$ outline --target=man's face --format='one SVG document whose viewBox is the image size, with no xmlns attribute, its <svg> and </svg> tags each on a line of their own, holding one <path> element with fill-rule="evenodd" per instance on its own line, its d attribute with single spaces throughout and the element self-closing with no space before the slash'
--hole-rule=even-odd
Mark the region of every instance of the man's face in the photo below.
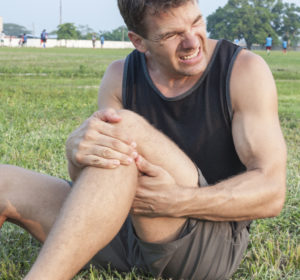
<svg viewBox="0 0 300 280">
<path fill-rule="evenodd" d="M 206 26 L 202 15 L 196 1 L 191 1 L 179 7 L 171 9 L 164 13 L 157 15 L 152 15 L 148 13 L 145 20 L 147 27 L 147 39 L 145 39 L 146 52 L 149 63 L 158 68 L 166 74 L 172 76 L 190 76 L 199 75 L 203 73 L 207 66 L 208 62 Z"/>
</svg>

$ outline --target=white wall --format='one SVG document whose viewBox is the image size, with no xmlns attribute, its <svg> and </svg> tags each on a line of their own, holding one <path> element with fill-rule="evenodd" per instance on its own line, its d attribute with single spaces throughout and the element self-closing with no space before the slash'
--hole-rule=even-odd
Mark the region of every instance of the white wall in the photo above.
<svg viewBox="0 0 300 280">
<path fill-rule="evenodd" d="M 2 33 L 3 29 L 3 19 L 0 15 L 0 33 Z"/>
<path fill-rule="evenodd" d="M 92 41 L 90 40 L 66 40 L 48 39 L 46 45 L 47 49 L 49 47 L 58 47 L 79 48 L 92 48 Z M 131 42 L 109 41 L 105 41 L 103 47 L 104 48 L 134 48 Z M 20 38 L 12 38 L 10 41 L 10 38 L 6 36 L 4 39 L 4 46 L 13 47 L 18 47 L 19 45 Z M 40 39 L 28 39 L 27 42 L 27 47 L 37 47 L 41 48 L 42 46 Z M 101 47 L 100 42 L 101 41 L 97 41 L 96 44 L 96 48 L 100 48 Z"/>
</svg>

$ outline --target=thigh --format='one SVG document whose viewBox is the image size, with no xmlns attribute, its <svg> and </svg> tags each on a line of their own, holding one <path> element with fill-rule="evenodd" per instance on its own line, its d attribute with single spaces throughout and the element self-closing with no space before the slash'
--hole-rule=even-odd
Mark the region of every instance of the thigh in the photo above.
<svg viewBox="0 0 300 280">
<path fill-rule="evenodd" d="M 142 252 L 143 260 L 143 267 L 157 277 L 161 276 L 168 279 L 182 279 L 221 280 L 229 279 L 237 268 L 241 261 L 248 244 L 249 234 L 246 227 L 242 228 L 239 233 L 234 236 L 232 232 L 231 222 L 217 222 L 194 220 L 192 219 L 187 221 L 186 233 L 177 240 L 164 244 L 153 244 L 141 241 L 139 243 L 139 247 Z"/>
<path fill-rule="evenodd" d="M 122 117 L 122 121 L 114 125 L 125 132 L 130 134 L 137 144 L 138 153 L 140 154 L 150 162 L 161 167 L 171 174 L 179 186 L 196 187 L 198 186 L 198 172 L 196 166 L 186 154 L 170 139 L 160 131 L 158 130 L 142 117 L 133 112 L 126 110 L 122 110 L 118 112 Z M 152 242 L 167 242 L 176 238 L 186 220 L 185 218 L 164 217 L 152 218 L 141 216 L 132 216 L 134 226 L 139 237 L 145 241 Z"/>
<path fill-rule="evenodd" d="M 121 272 L 130 272 L 134 268 L 138 269 L 144 273 L 150 273 L 155 277 L 162 277 L 165 279 L 183 279 L 220 280 L 229 279 L 236 270 L 242 259 L 248 244 L 249 237 L 249 233 L 246 227 L 241 228 L 239 232 L 234 235 L 230 222 L 217 222 L 203 221 L 192 219 L 187 220 L 180 234 L 176 240 L 162 244 L 147 242 L 140 239 L 136 234 L 130 219 L 130 217 L 128 217 L 117 236 L 104 248 L 95 255 L 85 268 L 88 269 L 90 264 L 107 268 L 108 266 Z"/>
<path fill-rule="evenodd" d="M 7 220 L 19 225 L 28 231 L 39 240 L 43 242 L 47 236 L 59 212 L 62 205 L 70 190 L 69 184 L 64 180 L 24 169 L 19 167 L 6 165 L 0 165 L 0 215 Z"/>
</svg>

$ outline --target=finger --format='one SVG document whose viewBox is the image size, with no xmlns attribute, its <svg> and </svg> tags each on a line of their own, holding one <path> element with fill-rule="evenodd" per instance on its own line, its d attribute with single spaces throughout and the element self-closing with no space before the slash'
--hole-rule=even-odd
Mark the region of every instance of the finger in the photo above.
<svg viewBox="0 0 300 280">
<path fill-rule="evenodd" d="M 96 131 L 100 134 L 102 134 L 119 140 L 135 148 L 136 144 L 131 137 L 120 128 L 110 123 L 99 120 L 98 118 L 93 117 L 89 119 L 88 126 L 89 130 Z"/>
<path fill-rule="evenodd" d="M 107 159 L 99 157 L 92 155 L 87 155 L 83 157 L 81 162 L 83 166 L 92 166 L 94 167 L 111 169 L 118 167 L 120 165 L 120 161 L 118 160 L 111 159 Z"/>
<path fill-rule="evenodd" d="M 90 149 L 89 154 L 97 156 L 101 158 L 102 158 L 110 160 L 112 159 L 117 160 L 122 164 L 124 165 L 128 165 L 134 162 L 134 153 L 131 154 L 133 155 L 127 155 L 111 149 L 107 147 L 99 146 L 94 146 Z"/>
<path fill-rule="evenodd" d="M 144 158 L 143 157 L 139 155 L 136 160 L 136 164 L 138 168 L 139 171 L 151 177 L 157 177 L 160 173 L 160 167 L 152 164 Z"/>
<path fill-rule="evenodd" d="M 134 158 L 133 153 L 136 152 L 134 147 L 123 142 L 118 139 L 114 138 L 104 135 L 99 135 L 98 133 L 99 140 L 98 138 L 97 143 L 101 143 L 101 146 L 107 147 L 122 154 L 129 156 L 133 158 Z"/>
</svg>

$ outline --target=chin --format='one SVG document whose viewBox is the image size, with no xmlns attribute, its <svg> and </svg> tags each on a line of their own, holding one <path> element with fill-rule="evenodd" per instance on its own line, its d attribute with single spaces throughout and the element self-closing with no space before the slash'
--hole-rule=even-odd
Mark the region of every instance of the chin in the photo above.
<svg viewBox="0 0 300 280">
<path fill-rule="evenodd" d="M 197 69 L 183 70 L 179 71 L 182 75 L 187 76 L 195 76 L 200 75 L 205 71 L 202 68 L 201 69 Z"/>
</svg>

